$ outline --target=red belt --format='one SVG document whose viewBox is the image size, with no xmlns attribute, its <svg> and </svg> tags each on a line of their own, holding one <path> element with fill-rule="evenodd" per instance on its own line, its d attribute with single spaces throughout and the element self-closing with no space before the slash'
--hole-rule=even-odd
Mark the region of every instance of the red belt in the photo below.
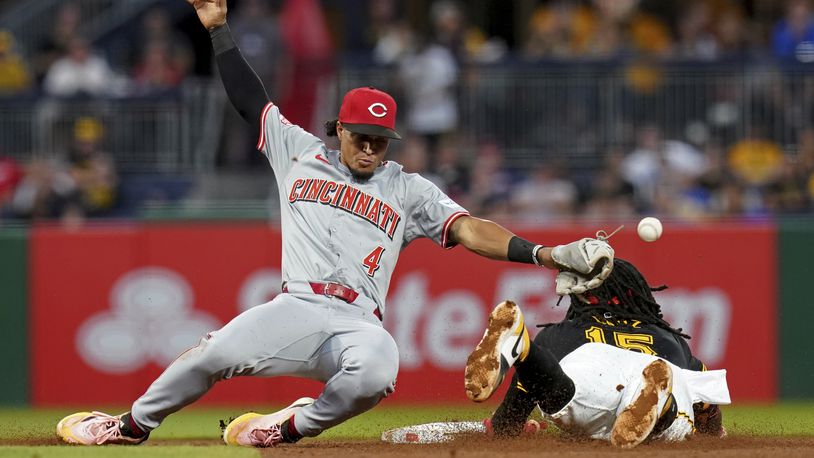
<svg viewBox="0 0 814 458">
<path fill-rule="evenodd" d="M 348 303 L 353 303 L 360 293 L 344 285 L 333 282 L 320 283 L 322 282 L 308 282 L 314 294 L 323 295 L 340 299 Z M 373 310 L 374 315 L 381 321 L 382 317 L 378 307 Z M 283 283 L 282 288 L 282 293 L 288 293 L 287 283 Z"/>
</svg>

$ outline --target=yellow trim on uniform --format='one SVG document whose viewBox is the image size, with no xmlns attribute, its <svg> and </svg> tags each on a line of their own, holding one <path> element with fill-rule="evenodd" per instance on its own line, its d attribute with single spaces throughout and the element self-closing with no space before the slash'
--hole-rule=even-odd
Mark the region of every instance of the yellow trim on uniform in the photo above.
<svg viewBox="0 0 814 458">
<path fill-rule="evenodd" d="M 522 332 L 523 334 L 521 338 L 523 339 L 523 347 L 524 349 L 519 356 L 518 360 L 522 362 L 526 359 L 530 351 L 530 339 L 529 334 L 525 326 L 524 322 L 522 322 Z M 522 321 L 522 316 L 521 319 Z"/>
<path fill-rule="evenodd" d="M 692 429 L 692 434 L 696 433 L 696 429 L 693 421 L 686 412 L 678 411 L 676 417 L 676 418 L 680 417 L 684 417 L 684 418 L 690 425 Z"/>
<path fill-rule="evenodd" d="M 672 405 L 674 401 L 674 396 L 672 396 L 671 388 L 664 406 L 659 415 L 660 419 L 669 409 Z"/>
</svg>

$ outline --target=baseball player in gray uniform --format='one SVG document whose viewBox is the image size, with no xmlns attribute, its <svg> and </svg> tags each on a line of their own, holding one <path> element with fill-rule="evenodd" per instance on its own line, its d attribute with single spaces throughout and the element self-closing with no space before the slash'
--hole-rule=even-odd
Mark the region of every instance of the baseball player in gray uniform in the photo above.
<svg viewBox="0 0 814 458">
<path fill-rule="evenodd" d="M 247 121 L 260 127 L 257 148 L 267 156 L 280 190 L 283 292 L 269 302 L 243 312 L 219 330 L 207 334 L 198 345 L 179 356 L 132 406 L 131 411 L 117 416 L 96 412 L 80 412 L 66 417 L 57 424 L 57 433 L 65 442 L 88 445 L 141 443 L 169 415 L 203 396 L 216 382 L 238 376 L 300 376 L 326 383 L 318 399 L 302 398 L 283 410 L 267 415 L 247 412 L 225 427 L 223 438 L 226 444 L 263 447 L 292 442 L 321 432 L 370 409 L 394 390 L 399 358 L 395 341 L 381 325 L 390 279 L 400 252 L 414 239 L 426 236 L 445 249 L 459 244 L 480 255 L 494 259 L 530 263 L 560 270 L 558 288 L 578 292 L 600 285 L 612 269 L 614 252 L 605 240 L 588 238 L 551 248 L 523 240 L 496 223 L 474 217 L 422 176 L 404 172 L 399 164 L 384 160 L 390 140 L 401 138 L 395 129 L 397 104 L 389 94 L 366 86 L 346 93 L 337 118 L 327 124 L 328 135 L 338 136 L 340 150 L 330 150 L 319 138 L 288 122 L 268 97 L 262 85 L 235 45 L 226 23 L 226 0 L 188 0 L 210 33 L 220 75 L 232 103 Z"/>
</svg>

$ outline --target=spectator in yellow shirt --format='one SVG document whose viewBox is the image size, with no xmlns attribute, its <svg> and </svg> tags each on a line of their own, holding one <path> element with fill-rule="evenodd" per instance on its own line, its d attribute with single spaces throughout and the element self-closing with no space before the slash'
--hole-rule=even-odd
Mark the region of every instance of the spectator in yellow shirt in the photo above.
<svg viewBox="0 0 814 458">
<path fill-rule="evenodd" d="M 15 95 L 24 92 L 30 88 L 32 83 L 31 75 L 24 61 L 20 55 L 15 52 L 14 47 L 14 38 L 8 31 L 0 30 L 0 96 Z"/>
</svg>

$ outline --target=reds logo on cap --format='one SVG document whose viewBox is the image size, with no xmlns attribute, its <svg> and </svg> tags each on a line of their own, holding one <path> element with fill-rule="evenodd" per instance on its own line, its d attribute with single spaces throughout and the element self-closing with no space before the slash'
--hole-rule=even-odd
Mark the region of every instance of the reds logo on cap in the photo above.
<svg viewBox="0 0 814 458">
<path fill-rule="evenodd" d="M 339 114 L 339 120 L 345 128 L 352 132 L 368 135 L 373 135 L 397 139 L 402 138 L 395 130 L 395 126 L 397 107 L 393 98 L 387 93 L 371 87 L 363 87 L 350 90 L 345 95 Z"/>
<path fill-rule="evenodd" d="M 368 111 L 374 116 L 378 118 L 383 117 L 387 115 L 387 108 L 383 103 L 377 102 L 368 107 Z"/>
</svg>

